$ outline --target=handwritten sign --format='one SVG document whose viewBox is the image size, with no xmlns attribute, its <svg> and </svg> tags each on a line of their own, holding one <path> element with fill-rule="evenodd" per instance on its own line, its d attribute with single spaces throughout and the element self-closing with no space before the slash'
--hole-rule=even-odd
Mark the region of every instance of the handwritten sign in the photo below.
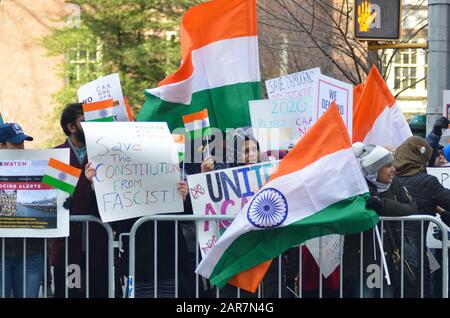
<svg viewBox="0 0 450 318">
<path fill-rule="evenodd" d="M 113 99 L 115 107 L 113 109 L 114 121 L 130 121 L 128 115 L 120 82 L 119 75 L 116 73 L 98 79 L 94 81 L 88 83 L 82 86 L 78 90 L 78 99 L 80 103 L 91 103 L 111 99 Z"/>
<path fill-rule="evenodd" d="M 436 177 L 439 181 L 445 188 L 450 189 L 450 167 L 441 167 L 437 168 L 427 168 L 427 173 Z M 442 249 L 442 241 L 437 239 L 438 236 L 436 235 L 439 231 L 439 227 L 433 223 L 430 222 L 429 227 L 427 233 L 427 246 L 430 248 L 437 248 Z M 450 238 L 450 231 L 450 227 L 447 227 L 447 238 Z M 448 241 L 448 245 L 450 248 L 450 239 Z M 445 236 L 441 233 L 440 237 Z M 440 218 L 439 216 L 436 217 Z"/>
<path fill-rule="evenodd" d="M 183 212 L 182 198 L 177 191 L 177 184 L 180 179 L 180 172 L 176 147 L 168 128 L 167 123 L 149 122 L 122 122 L 104 123 L 86 122 L 82 124 L 86 137 L 89 160 L 93 163 L 96 169 L 96 175 L 94 182 L 98 206 L 101 218 L 104 222 L 108 222 L 161 213 L 174 213 Z"/>
<path fill-rule="evenodd" d="M 250 101 L 249 105 L 253 131 L 260 144 L 261 151 L 287 149 L 291 143 L 295 143 L 298 140 L 303 137 L 316 121 L 316 117 L 313 106 L 313 101 L 312 97 L 304 97 L 293 99 L 280 99 L 266 100 Z"/>
<path fill-rule="evenodd" d="M 320 68 L 315 68 L 272 79 L 266 81 L 266 87 L 269 99 L 291 98 L 308 97 L 314 97 L 315 92 L 315 88 L 317 84 L 318 77 L 320 76 Z"/>
<path fill-rule="evenodd" d="M 267 181 L 272 173 L 274 173 L 278 167 L 280 161 L 271 161 L 269 162 L 233 168 L 206 173 L 191 175 L 187 177 L 194 214 L 207 215 L 237 215 L 241 210 L 254 195 Z M 197 222 L 197 230 L 202 256 L 205 256 L 218 240 L 221 234 L 231 223 L 231 221 L 213 222 L 206 221 L 204 222 Z"/>
<path fill-rule="evenodd" d="M 352 136 L 353 102 L 353 86 L 349 84 L 321 74 L 320 67 L 288 75 L 266 81 L 266 86 L 269 98 L 268 100 L 288 98 L 311 98 L 313 106 L 311 110 L 312 124 L 316 122 L 326 111 L 334 100 L 335 101 L 349 133 L 349 136 Z M 311 123 L 305 123 L 301 125 L 306 129 L 311 128 Z"/>
<path fill-rule="evenodd" d="M 50 157 L 69 164 L 69 149 L 53 149 L 51 150 L 1 150 L 0 167 L 0 237 L 69 237 L 69 211 L 63 208 L 63 205 L 69 194 L 41 183 L 42 178 L 47 168 Z"/>
<path fill-rule="evenodd" d="M 340 257 L 341 243 L 340 235 L 332 234 L 334 235 L 330 235 L 324 236 L 320 238 L 316 238 L 306 241 L 305 245 L 308 249 L 312 255 L 314 259 L 318 265 L 322 270 L 322 275 L 326 278 L 333 273 L 336 268 L 340 265 L 341 261 Z M 321 240 L 321 249 L 319 248 L 320 244 Z"/>
<path fill-rule="evenodd" d="M 350 138 L 352 135 L 353 103 L 353 86 L 349 84 L 321 74 L 317 82 L 317 94 L 316 104 L 317 118 L 321 117 L 331 105 L 333 101 L 335 101 L 349 133 Z"/>
</svg>

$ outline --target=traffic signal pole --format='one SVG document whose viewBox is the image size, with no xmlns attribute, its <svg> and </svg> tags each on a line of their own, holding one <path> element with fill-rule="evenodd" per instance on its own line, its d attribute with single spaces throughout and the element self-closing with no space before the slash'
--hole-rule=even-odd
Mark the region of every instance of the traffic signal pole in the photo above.
<svg viewBox="0 0 450 318">
<path fill-rule="evenodd" d="M 435 120 L 438 116 L 442 116 L 443 110 L 443 90 L 450 90 L 450 0 L 428 0 L 429 13 L 428 34 L 429 47 L 428 54 L 428 71 L 427 78 L 428 82 L 427 119 L 427 135 L 431 130 Z"/>
</svg>

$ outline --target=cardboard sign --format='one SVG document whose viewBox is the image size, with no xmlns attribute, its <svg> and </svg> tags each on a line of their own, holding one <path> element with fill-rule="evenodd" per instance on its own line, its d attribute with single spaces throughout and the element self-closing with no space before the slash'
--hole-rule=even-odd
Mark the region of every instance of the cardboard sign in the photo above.
<svg viewBox="0 0 450 318">
<path fill-rule="evenodd" d="M 113 109 L 114 121 L 129 121 L 123 94 L 120 82 L 119 75 L 116 73 L 98 79 L 94 81 L 88 83 L 82 86 L 78 90 L 78 99 L 80 103 L 91 103 L 110 99 L 114 100 L 115 106 Z"/>
<path fill-rule="evenodd" d="M 271 161 L 263 163 L 198 174 L 187 176 L 192 205 L 194 214 L 205 215 L 237 215 L 241 210 L 251 199 L 258 190 L 266 183 L 269 178 L 278 168 L 279 161 Z M 199 244 L 202 255 L 204 257 L 215 244 L 223 232 L 231 223 L 231 221 L 214 222 L 206 221 L 204 222 L 197 222 L 197 231 L 199 240 Z"/>
<path fill-rule="evenodd" d="M 106 123 L 86 122 L 82 124 L 85 134 L 89 159 L 94 165 L 96 169 L 96 175 L 94 182 L 97 201 L 100 214 L 103 221 L 108 222 L 162 213 L 174 213 L 183 212 L 183 204 L 181 195 L 177 192 L 177 184 L 180 180 L 180 173 L 177 150 L 171 134 L 166 123 L 150 122 L 120 122 Z"/>
<path fill-rule="evenodd" d="M 249 101 L 249 105 L 253 131 L 260 144 L 261 151 L 287 149 L 289 145 L 294 143 L 305 135 L 315 122 L 315 116 L 312 97 L 303 97 L 305 98 Z"/>
</svg>

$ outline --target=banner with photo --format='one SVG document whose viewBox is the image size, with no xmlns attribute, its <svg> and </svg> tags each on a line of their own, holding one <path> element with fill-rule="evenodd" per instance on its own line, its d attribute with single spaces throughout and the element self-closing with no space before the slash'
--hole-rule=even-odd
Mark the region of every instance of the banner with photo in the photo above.
<svg viewBox="0 0 450 318">
<path fill-rule="evenodd" d="M 166 122 L 84 122 L 82 125 L 86 138 L 88 156 L 96 169 L 96 175 L 94 183 L 98 207 L 103 222 L 109 222 L 162 213 L 179 213 L 184 211 L 182 198 L 177 189 L 177 185 L 180 180 L 180 172 L 177 148 Z"/>
<path fill-rule="evenodd" d="M 53 149 L 51 150 L 1 150 L 0 169 L 0 237 L 65 237 L 69 235 L 69 211 L 62 206 L 68 194 L 41 183 L 42 178 L 46 170 L 49 158 L 53 158 L 69 164 L 69 149 Z"/>
<path fill-rule="evenodd" d="M 187 176 L 191 200 L 194 214 L 203 215 L 237 215 L 241 210 L 251 199 L 258 190 L 267 182 L 269 178 L 277 169 L 279 165 L 279 161 L 271 161 L 263 163 L 244 166 Z M 197 222 L 197 229 L 199 244 L 202 256 L 205 256 L 217 241 L 222 233 L 231 223 L 231 221 L 221 221 L 217 222 L 205 221 Z"/>
</svg>

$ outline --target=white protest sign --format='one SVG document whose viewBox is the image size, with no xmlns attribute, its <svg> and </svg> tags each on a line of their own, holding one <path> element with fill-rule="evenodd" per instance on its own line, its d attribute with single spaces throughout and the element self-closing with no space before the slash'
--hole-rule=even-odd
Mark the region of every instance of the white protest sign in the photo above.
<svg viewBox="0 0 450 318">
<path fill-rule="evenodd" d="M 260 148 L 261 152 L 265 152 L 269 150 L 274 150 L 287 149 L 291 143 L 294 143 L 305 135 L 315 122 L 316 118 L 313 107 L 313 101 L 312 97 L 304 97 L 293 99 L 278 99 L 250 101 L 249 106 L 253 132 L 260 144 Z"/>
<path fill-rule="evenodd" d="M 88 83 L 82 86 L 78 89 L 78 99 L 80 103 L 91 103 L 110 99 L 114 99 L 115 106 L 113 109 L 114 121 L 129 121 L 127 113 L 124 99 L 120 82 L 119 75 L 116 73 L 98 79 Z"/>
<path fill-rule="evenodd" d="M 447 117 L 448 118 L 450 118 L 450 90 L 444 90 L 443 93 L 443 115 Z"/>
<path fill-rule="evenodd" d="M 47 168 L 49 158 L 53 158 L 68 164 L 70 154 L 69 149 L 54 149 L 50 150 L 0 150 L 1 155 L 0 162 L 0 237 L 69 237 L 69 211 L 62 206 L 69 194 L 41 183 L 42 178 Z"/>
<path fill-rule="evenodd" d="M 191 175 L 187 176 L 192 205 L 194 214 L 203 215 L 237 215 L 241 210 L 254 195 L 269 179 L 270 175 L 274 173 L 278 167 L 280 161 L 270 161 L 264 163 L 244 166 L 199 174 Z M 200 249 L 203 257 L 208 253 L 218 240 L 221 234 L 231 223 L 231 221 L 214 222 L 206 221 L 204 222 L 197 222 L 197 230 Z"/>
<path fill-rule="evenodd" d="M 325 113 L 334 100 L 335 101 L 349 133 L 350 138 L 352 136 L 353 114 L 353 86 L 349 84 L 321 74 L 320 67 L 288 75 L 266 81 L 266 87 L 268 94 L 270 100 L 274 99 L 308 97 L 312 98 L 313 108 L 311 112 L 312 116 L 312 124 Z M 311 123 L 306 126 L 310 127 Z"/>
<path fill-rule="evenodd" d="M 318 97 L 316 100 L 316 108 L 318 119 L 322 116 L 333 102 L 335 101 L 349 133 L 350 139 L 352 135 L 353 103 L 353 86 L 349 84 L 321 74 L 317 82 L 317 87 Z"/>
<path fill-rule="evenodd" d="M 441 167 L 437 168 L 427 168 L 427 173 L 436 177 L 439 181 L 445 188 L 450 189 L 450 167 Z M 439 227 L 435 224 L 431 222 L 430 223 L 427 234 L 427 246 L 430 248 L 442 248 L 442 242 L 435 237 Z M 447 227 L 447 239 L 450 235 L 450 227 Z M 450 248 L 450 240 L 448 240 L 448 245 Z M 446 236 L 444 235 L 441 232 L 441 236 Z M 436 217 L 440 218 L 439 216 Z"/>
<path fill-rule="evenodd" d="M 309 97 L 315 97 L 315 89 L 317 82 L 317 80 L 320 75 L 320 68 L 315 68 L 272 79 L 265 81 L 269 100 L 270 99 L 290 98 Z"/>
<path fill-rule="evenodd" d="M 334 234 L 330 235 L 324 236 L 320 238 L 316 238 L 306 241 L 305 244 L 314 258 L 314 259 L 321 269 L 322 271 L 322 275 L 326 278 L 331 275 L 334 271 L 340 264 L 341 260 L 340 258 L 341 242 L 340 235 Z M 319 247 L 321 240 L 321 250 Z M 319 255 L 320 255 L 321 253 L 321 259 Z"/>
<path fill-rule="evenodd" d="M 171 134 L 166 123 L 152 122 L 116 122 L 104 123 L 86 122 L 82 124 L 86 139 L 89 159 L 95 166 L 97 175 L 94 179 L 94 184 L 99 211 L 103 222 L 108 222 L 162 213 L 174 213 L 183 212 L 183 204 L 181 196 L 177 191 L 177 184 L 180 180 L 180 173 L 177 150 Z"/>
</svg>

